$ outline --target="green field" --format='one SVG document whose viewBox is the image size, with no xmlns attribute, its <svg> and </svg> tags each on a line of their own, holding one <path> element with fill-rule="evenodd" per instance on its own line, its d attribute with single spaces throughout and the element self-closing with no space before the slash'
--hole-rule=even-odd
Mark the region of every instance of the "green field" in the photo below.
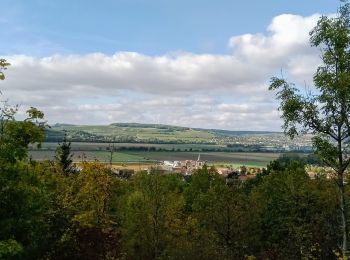
<svg viewBox="0 0 350 260">
<path fill-rule="evenodd" d="M 176 148 L 175 151 L 117 151 L 113 152 L 112 159 L 114 163 L 152 162 L 168 160 L 170 161 L 181 160 L 197 160 L 199 153 L 201 159 L 211 164 L 222 164 L 243 165 L 264 167 L 272 160 L 276 159 L 281 154 L 277 153 L 259 153 L 237 152 L 196 152 L 184 151 L 185 149 L 194 148 L 198 148 L 209 147 L 204 145 L 192 145 L 187 144 L 181 145 L 167 145 L 149 144 L 149 147 L 160 147 L 168 149 Z M 93 143 L 73 143 L 72 146 L 73 159 L 76 161 L 87 160 L 96 160 L 101 162 L 108 163 L 110 160 L 111 153 L 105 149 L 110 145 L 103 143 L 99 144 Z M 54 151 L 57 147 L 57 143 L 44 143 L 42 149 L 32 149 L 30 152 L 31 157 L 36 160 L 45 160 L 54 158 Z M 132 146 L 139 147 L 141 144 L 115 144 L 121 146 Z M 176 151 L 178 148 L 181 151 Z"/>
<path fill-rule="evenodd" d="M 221 149 L 227 147 L 223 145 L 209 144 L 166 144 L 132 143 L 98 143 L 92 142 L 94 143 L 84 142 L 72 142 L 71 146 L 73 151 L 88 151 L 105 150 L 110 147 L 114 147 L 118 149 L 122 147 L 127 147 L 127 148 L 131 147 L 158 148 L 168 150 L 172 150 L 172 149 L 184 151 L 186 149 L 193 149 L 197 150 L 206 149 Z M 44 142 L 40 150 L 44 150 L 53 151 L 57 148 L 58 144 L 57 142 Z M 35 146 L 31 146 L 31 150 L 37 150 Z"/>
<path fill-rule="evenodd" d="M 137 152 L 133 153 L 130 153 L 130 155 L 136 155 L 152 160 L 157 160 L 161 161 L 168 160 L 172 161 L 177 160 L 197 160 L 199 153 L 202 160 L 212 164 L 228 164 L 256 166 L 263 167 L 267 165 L 271 160 L 278 158 L 280 154 L 276 153 L 250 153 L 228 152 L 207 152 L 203 153 L 191 152 Z"/>
</svg>

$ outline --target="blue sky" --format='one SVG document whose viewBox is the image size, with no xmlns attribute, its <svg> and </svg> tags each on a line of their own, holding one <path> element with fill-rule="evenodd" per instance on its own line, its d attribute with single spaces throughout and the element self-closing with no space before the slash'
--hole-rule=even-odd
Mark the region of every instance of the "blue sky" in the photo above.
<svg viewBox="0 0 350 260">
<path fill-rule="evenodd" d="M 8 59 L 12 64 L 7 73 L 7 80 L 0 83 L 0 88 L 10 100 L 24 107 L 35 106 L 43 110 L 49 123 L 104 124 L 120 122 L 164 123 L 188 126 L 240 130 L 279 130 L 281 124 L 273 94 L 267 91 L 268 80 L 282 69 L 291 76 L 291 80 L 312 85 L 312 75 L 318 64 L 319 53 L 309 47 L 308 33 L 316 23 L 320 14 L 335 13 L 340 2 L 332 0 L 258 0 L 246 1 L 172 0 L 116 0 L 112 1 L 68 0 L 0 0 L 1 12 L 0 56 Z"/>
<path fill-rule="evenodd" d="M 186 51 L 198 53 L 228 53 L 227 41 L 231 36 L 246 33 L 256 33 L 264 31 L 271 18 L 282 13 L 290 13 L 305 16 L 318 12 L 325 14 L 335 11 L 337 5 L 335 0 L 265 0 L 245 1 L 223 0 L 219 1 L 205 0 L 186 1 L 182 0 L 165 1 L 157 0 L 102 0 L 98 1 L 86 0 L 21 0 L 1 0 L 2 17 L 2 36 L 0 54 L 31 54 L 39 56 L 61 53 L 78 53 L 101 52 L 109 54 L 119 51 L 134 51 L 151 55 L 168 53 L 174 51 Z"/>
</svg>

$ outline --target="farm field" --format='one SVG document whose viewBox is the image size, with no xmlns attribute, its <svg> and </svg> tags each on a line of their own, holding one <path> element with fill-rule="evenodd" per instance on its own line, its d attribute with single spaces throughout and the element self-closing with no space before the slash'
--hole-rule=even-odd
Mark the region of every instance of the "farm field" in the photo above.
<svg viewBox="0 0 350 260">
<path fill-rule="evenodd" d="M 155 163 L 144 163 L 140 162 L 138 163 L 113 163 L 112 168 L 116 170 L 124 169 L 133 170 L 136 172 L 143 171 L 155 166 Z"/>
<path fill-rule="evenodd" d="M 264 167 L 272 160 L 276 159 L 281 154 L 277 153 L 257 152 L 253 153 L 247 152 L 199 152 L 183 151 L 186 149 L 193 148 L 208 148 L 209 145 L 200 145 L 196 144 L 192 146 L 188 144 L 182 145 L 150 144 L 144 147 L 159 147 L 170 150 L 164 151 L 117 151 L 113 152 L 112 161 L 114 163 L 153 163 L 151 162 L 170 160 L 168 161 L 183 160 L 197 160 L 200 153 L 200 159 L 206 161 L 210 164 L 221 164 L 242 165 Z M 77 162 L 84 160 L 92 161 L 95 160 L 109 164 L 111 153 L 105 149 L 109 146 L 109 144 L 103 143 L 72 143 L 73 160 Z M 29 152 L 31 157 L 36 160 L 46 160 L 54 158 L 57 143 L 44 143 L 42 149 L 33 149 Z M 122 146 L 131 146 L 140 147 L 140 144 L 116 144 L 115 147 Z M 171 151 L 172 147 L 176 150 Z"/>
<path fill-rule="evenodd" d="M 72 151 L 74 161 L 77 162 L 84 160 L 90 161 L 94 161 L 96 160 L 101 162 L 106 163 L 110 161 L 110 153 L 106 151 L 92 151 L 86 150 L 88 151 L 78 150 L 80 151 L 74 150 L 76 151 Z M 135 154 L 131 154 L 122 152 L 113 152 L 113 162 L 146 162 L 151 160 L 145 159 L 139 155 Z M 31 157 L 35 160 L 50 160 L 54 159 L 55 153 L 53 150 L 33 150 L 29 152 Z"/>
<path fill-rule="evenodd" d="M 84 142 L 72 142 L 71 145 L 72 151 L 88 151 L 105 150 L 112 146 L 117 149 L 125 147 L 128 148 L 136 147 L 153 148 L 151 147 L 158 148 L 168 150 L 172 150 L 172 149 L 184 151 L 186 149 L 192 149 L 196 150 L 207 149 L 216 149 L 225 148 L 225 145 L 207 144 L 163 144 L 141 143 L 106 143 Z M 57 142 L 43 142 L 40 150 L 50 150 L 54 151 L 57 148 L 58 144 Z M 30 150 L 38 150 L 36 147 L 32 146 Z"/>
<path fill-rule="evenodd" d="M 263 167 L 267 165 L 271 160 L 278 158 L 280 154 L 276 153 L 250 153 L 228 152 L 206 152 L 202 153 L 194 152 L 137 152 L 133 153 L 130 153 L 130 155 L 136 155 L 152 160 L 156 160 L 163 161 L 168 160 L 172 161 L 177 160 L 197 160 L 199 153 L 201 160 L 206 161 L 210 164 L 228 164 L 239 165 L 256 166 Z"/>
</svg>

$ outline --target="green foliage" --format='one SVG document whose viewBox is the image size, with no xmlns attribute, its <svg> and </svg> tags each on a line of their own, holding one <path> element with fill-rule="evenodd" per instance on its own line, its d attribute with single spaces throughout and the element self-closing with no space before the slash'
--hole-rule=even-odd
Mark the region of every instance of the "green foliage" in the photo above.
<svg viewBox="0 0 350 260">
<path fill-rule="evenodd" d="M 108 204 L 111 194 L 111 188 L 115 181 L 109 174 L 109 170 L 101 164 L 95 163 L 82 163 L 82 169 L 76 178 L 71 179 L 72 182 L 70 190 L 66 197 L 65 202 L 71 209 L 73 213 L 73 220 L 78 222 L 81 226 L 85 226 L 92 227 L 90 226 L 104 227 L 109 225 L 110 220 L 107 211 Z"/>
<path fill-rule="evenodd" d="M 292 83 L 288 83 L 286 80 L 274 77 L 271 80 L 270 90 L 277 90 L 277 97 L 280 101 L 280 108 L 284 122 L 284 128 L 286 133 L 293 138 L 296 135 L 301 132 L 308 131 L 315 135 L 313 144 L 320 157 L 328 164 L 336 169 L 344 171 L 350 161 L 347 157 L 349 152 L 348 147 L 348 142 L 350 134 L 350 126 L 349 122 L 350 108 L 350 68 L 348 65 L 350 57 L 350 35 L 349 4 L 346 4 L 340 8 L 338 16 L 335 18 L 322 17 L 318 22 L 316 27 L 310 32 L 312 45 L 321 48 L 323 65 L 319 67 L 314 77 L 314 82 L 319 94 L 306 93 L 306 95 L 302 95 L 296 87 Z"/>
<path fill-rule="evenodd" d="M 17 107 L 11 107 L 5 102 L 3 107 L 0 110 L 0 163 L 5 162 L 9 162 L 14 163 L 27 157 L 28 145 L 34 143 L 40 144 L 44 138 L 44 133 L 45 123 L 46 122 L 42 121 L 44 114 L 40 111 L 35 108 L 31 107 L 27 112 L 27 118 L 22 121 L 15 121 L 15 115 L 17 111 Z"/>
<path fill-rule="evenodd" d="M 200 237 L 202 241 L 208 240 L 207 243 L 217 251 L 220 258 L 224 257 L 230 259 L 234 258 L 235 259 L 242 258 L 247 253 L 246 249 L 254 239 L 254 235 L 251 233 L 252 227 L 251 219 L 246 218 L 246 213 L 248 212 L 249 204 L 245 196 L 240 194 L 236 189 L 227 187 L 225 183 L 221 182 L 211 186 L 207 192 L 199 195 L 193 203 L 193 211 L 192 216 L 198 220 L 198 229 L 207 236 Z"/>
<path fill-rule="evenodd" d="M 339 191 L 339 203 L 343 238 L 342 247 L 342 255 L 347 256 L 347 237 L 348 235 L 346 202 L 344 194 L 345 190 L 344 183 L 344 174 L 350 163 L 350 149 L 349 145 L 350 135 L 350 68 L 349 64 L 350 58 L 350 6 L 347 2 L 339 8 L 338 13 L 336 17 L 330 17 L 324 16 L 320 18 L 316 26 L 310 33 L 310 39 L 311 45 L 320 48 L 321 52 L 321 56 L 323 64 L 319 66 L 314 76 L 314 83 L 317 90 L 317 94 L 307 93 L 302 95 L 294 85 L 283 79 L 273 77 L 271 80 L 270 90 L 277 90 L 277 97 L 280 101 L 280 106 L 279 108 L 282 112 L 283 126 L 286 133 L 292 138 L 299 133 L 308 132 L 314 134 L 313 143 L 316 153 L 323 161 L 327 165 L 333 168 L 337 176 L 337 183 Z"/>
<path fill-rule="evenodd" d="M 50 225 L 48 222 L 50 218 L 48 212 L 50 201 L 45 188 L 40 181 L 37 175 L 32 169 L 27 166 L 18 164 L 19 165 L 2 165 L 0 168 L 0 199 L 0 240 L 14 240 L 23 249 L 17 253 L 24 259 L 36 259 L 38 255 L 43 254 L 47 245 L 48 240 L 41 241 L 43 236 L 46 236 Z"/>
<path fill-rule="evenodd" d="M 60 167 L 51 162 L 44 162 L 31 164 L 21 163 L 1 169 L 0 182 L 0 229 L 1 253 L 11 259 L 110 259 L 121 257 L 129 259 L 243 259 L 248 255 L 262 258 L 289 259 L 313 258 L 333 259 L 333 250 L 338 251 L 339 237 L 339 220 L 334 213 L 337 208 L 336 191 L 332 182 L 326 178 L 310 179 L 306 173 L 303 162 L 283 157 L 279 161 L 273 162 L 255 185 L 248 190 L 234 186 L 227 186 L 224 179 L 217 174 L 214 168 L 204 168 L 193 175 L 189 183 L 185 182 L 177 175 L 165 175 L 157 172 L 147 173 L 139 173 L 128 180 L 117 179 L 105 166 L 95 163 L 83 163 L 81 171 L 73 175 L 65 175 Z"/>
<path fill-rule="evenodd" d="M 133 180 L 134 189 L 125 197 L 124 214 L 122 220 L 124 243 L 127 249 L 127 257 L 131 259 L 139 257 L 146 259 L 152 259 L 166 256 L 169 251 L 173 251 L 176 246 L 177 240 L 183 231 L 182 222 L 182 217 L 184 205 L 184 201 L 181 195 L 183 184 L 177 176 L 164 176 L 155 171 L 151 174 L 141 173 Z"/>
<path fill-rule="evenodd" d="M 1 259 L 5 259 L 10 257 L 18 255 L 23 249 L 21 245 L 16 241 L 12 239 L 10 239 L 8 240 L 0 241 L 0 257 Z"/>
<path fill-rule="evenodd" d="M 4 80 L 5 78 L 4 72 L 3 71 L 7 69 L 8 66 L 10 66 L 10 62 L 9 64 L 5 59 L 0 59 L 0 80 Z"/>
<path fill-rule="evenodd" d="M 67 136 L 65 135 L 61 144 L 60 142 L 59 145 L 56 150 L 56 155 L 55 157 L 59 164 L 62 169 L 63 172 L 67 175 L 70 173 L 74 172 L 73 159 L 72 160 L 73 155 L 71 152 L 71 142 L 68 142 L 67 140 Z"/>
<path fill-rule="evenodd" d="M 265 230 L 261 235 L 261 249 L 268 258 L 273 256 L 279 259 L 301 259 L 305 258 L 328 259 L 333 257 L 332 249 L 337 248 L 340 239 L 338 230 L 333 228 L 340 225 L 338 218 L 334 212 L 337 211 L 337 195 L 333 186 L 330 182 L 316 181 L 312 181 L 308 178 L 303 165 L 295 161 L 289 164 L 283 171 L 272 171 L 269 175 L 264 177 L 263 182 L 252 191 L 251 195 L 259 216 L 258 218 L 260 225 L 259 230 Z"/>
<path fill-rule="evenodd" d="M 192 175 L 190 184 L 191 184 L 185 192 L 186 204 L 188 208 L 191 208 L 193 204 L 196 199 L 197 198 L 203 194 L 207 193 L 211 186 L 216 185 L 217 185 L 223 182 L 223 181 L 219 176 L 215 169 L 213 168 L 208 169 L 207 165 L 203 165 L 205 166 L 201 169 L 199 169 Z"/>
<path fill-rule="evenodd" d="M 110 175 L 111 171 L 103 165 L 98 163 L 89 163 L 85 162 L 81 164 L 81 171 L 71 175 L 66 175 L 60 167 L 66 183 L 62 200 L 63 207 L 68 214 L 70 227 L 65 231 L 66 242 L 62 250 L 68 247 L 68 250 L 64 252 L 68 259 L 103 259 L 117 257 L 119 253 L 119 236 L 118 231 L 112 227 L 114 226 L 111 202 L 114 195 L 114 190 L 118 188 L 118 181 Z"/>
</svg>

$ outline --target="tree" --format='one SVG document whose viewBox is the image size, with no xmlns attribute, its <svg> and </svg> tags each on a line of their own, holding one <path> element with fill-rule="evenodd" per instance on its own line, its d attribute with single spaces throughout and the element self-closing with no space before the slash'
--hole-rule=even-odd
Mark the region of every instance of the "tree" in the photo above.
<svg viewBox="0 0 350 260">
<path fill-rule="evenodd" d="M 2 105 L 0 108 L 0 163 L 4 163 L 8 162 L 13 163 L 26 157 L 28 145 L 32 143 L 37 143 L 40 145 L 44 138 L 45 121 L 43 121 L 44 113 L 33 107 L 27 110 L 27 118 L 22 121 L 16 121 L 15 116 L 18 111 L 18 106 L 10 106 L 7 100 L 1 100 Z M 10 64 L 4 59 L 0 59 L 0 80 L 4 80 L 5 78 L 4 72 Z"/>
<path fill-rule="evenodd" d="M 334 250 L 338 250 L 338 245 L 340 229 L 340 222 L 337 214 L 333 213 L 338 210 L 337 201 L 337 194 L 334 188 L 335 184 L 325 178 L 314 179 L 310 179 L 305 169 L 305 164 L 300 160 L 284 160 L 278 159 L 269 164 L 266 175 L 262 178 L 260 183 L 251 190 L 249 199 L 250 207 L 249 218 L 253 218 L 252 223 L 255 223 L 254 236 L 257 236 L 254 242 L 249 244 L 251 252 L 250 253 L 262 259 L 335 259 Z"/>
<path fill-rule="evenodd" d="M 322 16 L 315 27 L 310 33 L 310 41 L 312 46 L 320 48 L 321 52 L 321 57 L 323 64 L 319 66 L 314 76 L 314 82 L 316 89 L 316 93 L 310 93 L 302 94 L 294 84 L 288 82 L 282 78 L 273 77 L 271 80 L 270 90 L 277 90 L 277 99 L 281 101 L 279 109 L 282 113 L 281 117 L 284 121 L 283 127 L 286 134 L 292 138 L 301 133 L 308 132 L 314 134 L 313 143 L 316 153 L 323 161 L 327 165 L 333 168 L 336 173 L 335 179 L 338 190 L 338 197 L 341 216 L 342 242 L 341 249 L 344 257 L 347 253 L 348 249 L 347 244 L 347 233 L 348 229 L 345 196 L 345 188 L 344 175 L 350 163 L 350 151 L 349 147 L 350 129 L 350 20 L 349 16 L 350 12 L 350 7 L 347 2 L 339 8 L 337 17 L 332 17 Z"/>
<path fill-rule="evenodd" d="M 96 162 L 85 162 L 81 164 L 82 169 L 79 173 L 70 175 L 65 178 L 71 184 L 65 192 L 63 203 L 71 214 L 71 220 L 73 224 L 72 236 L 77 244 L 75 248 L 68 259 L 110 259 L 106 256 L 116 256 L 118 253 L 118 234 L 116 229 L 112 228 L 115 224 L 109 211 L 111 204 L 111 199 L 114 194 L 113 190 L 117 185 L 117 179 L 111 176 L 109 169 L 103 165 Z"/>
<path fill-rule="evenodd" d="M 27 117 L 24 121 L 19 121 L 15 120 L 15 115 L 18 109 L 15 107 L 9 106 L 5 101 L 4 106 L 0 108 L 0 163 L 8 163 L 6 162 L 14 163 L 19 160 L 26 158 L 29 144 L 37 143 L 39 145 L 43 141 L 44 137 L 45 122 L 43 120 L 44 114 L 40 111 L 33 107 L 27 110 Z"/>
<path fill-rule="evenodd" d="M 255 243 L 254 238 L 256 238 L 257 230 L 253 228 L 251 221 L 251 216 L 248 211 L 249 203 L 246 199 L 247 196 L 239 192 L 239 190 L 235 187 L 226 185 L 224 179 L 221 182 L 213 183 L 207 192 L 200 194 L 193 203 L 193 210 L 192 215 L 198 222 L 198 229 L 203 230 L 206 237 L 201 237 L 201 243 L 208 240 L 210 247 L 215 249 L 218 254 L 215 258 L 224 259 L 243 259 L 244 255 L 248 253 L 248 246 L 254 247 L 251 245 Z"/>
<path fill-rule="evenodd" d="M 15 116 L 18 110 L 18 106 L 12 106 L 8 104 L 7 100 L 1 100 L 0 113 L 0 213 L 0 259 L 40 259 L 47 249 L 52 247 L 49 237 L 53 235 L 52 228 L 52 223 L 57 223 L 57 218 L 53 219 L 52 214 L 51 201 L 45 186 L 46 184 L 41 181 L 40 176 L 30 165 L 23 161 L 27 156 L 29 144 L 43 142 L 45 123 L 43 120 L 44 114 L 40 111 L 32 107 L 27 110 L 27 117 L 21 121 L 16 120 Z M 10 64 L 4 59 L 0 59 L 0 80 L 5 80 L 4 72 Z"/>
<path fill-rule="evenodd" d="M 68 142 L 67 139 L 67 134 L 65 134 L 63 139 L 62 143 L 59 143 L 59 145 L 56 150 L 56 155 L 55 157 L 59 164 L 64 174 L 67 175 L 75 170 L 72 164 L 73 163 L 72 156 L 73 158 L 73 154 L 71 154 L 71 142 Z"/>
<path fill-rule="evenodd" d="M 44 191 L 43 186 L 34 172 L 25 165 L 21 163 L 13 164 L 9 163 L 0 165 L 0 219 L 0 259 L 38 259 L 38 256 L 42 254 L 44 248 L 47 241 L 46 236 L 48 233 L 50 223 L 47 218 L 49 205 L 50 202 L 47 195 Z"/>
<path fill-rule="evenodd" d="M 161 175 L 159 172 L 155 171 L 148 174 L 145 172 L 137 174 L 132 181 L 133 186 L 130 193 L 126 194 L 124 208 L 121 209 L 124 213 L 121 220 L 123 238 L 126 251 L 126 259 L 160 259 L 167 258 L 171 251 L 174 252 L 177 245 L 179 237 L 182 235 L 183 227 L 181 219 L 184 207 L 184 201 L 182 195 L 183 183 L 179 177 L 175 175 Z"/>
</svg>

